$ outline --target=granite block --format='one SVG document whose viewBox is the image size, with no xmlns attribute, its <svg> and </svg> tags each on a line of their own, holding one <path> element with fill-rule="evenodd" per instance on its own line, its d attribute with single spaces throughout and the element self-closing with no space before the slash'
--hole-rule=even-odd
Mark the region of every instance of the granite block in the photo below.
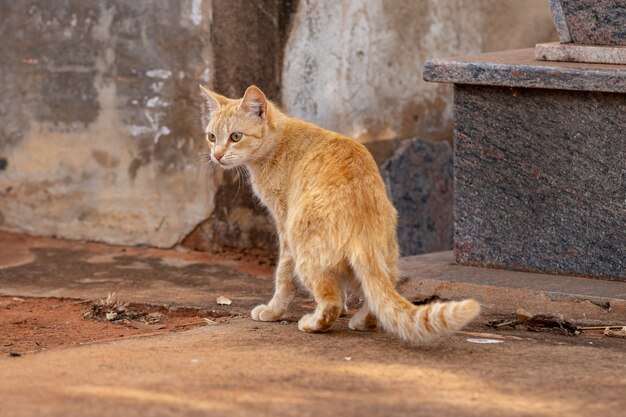
<svg viewBox="0 0 626 417">
<path fill-rule="evenodd" d="M 599 277 L 624 281 L 626 277 L 626 157 L 626 94 L 455 85 L 455 260 L 462 264 L 541 272 Z"/>
<path fill-rule="evenodd" d="M 402 256 L 407 256 L 445 250 L 452 248 L 453 222 L 453 160 L 450 145 L 444 141 L 437 142 L 420 139 L 403 141 L 394 154 L 380 169 L 386 184 L 388 193 L 392 202 L 398 211 L 398 239 Z"/>
<path fill-rule="evenodd" d="M 551 0 L 551 8 L 561 43 L 571 42 L 592 45 L 626 45 L 626 1 L 622 0 Z"/>
<path fill-rule="evenodd" d="M 566 90 L 612 92 L 626 93 L 626 65 L 617 65 L 540 61 L 535 59 L 534 49 L 527 49 L 499 52 L 445 59 L 431 59 L 426 62 L 424 72 L 424 79 L 428 81 L 467 84 Z"/>
<path fill-rule="evenodd" d="M 604 46 L 571 44 L 548 43 L 544 43 L 535 45 L 535 56 L 537 60 L 596 63 L 626 65 L 626 46 Z"/>
</svg>

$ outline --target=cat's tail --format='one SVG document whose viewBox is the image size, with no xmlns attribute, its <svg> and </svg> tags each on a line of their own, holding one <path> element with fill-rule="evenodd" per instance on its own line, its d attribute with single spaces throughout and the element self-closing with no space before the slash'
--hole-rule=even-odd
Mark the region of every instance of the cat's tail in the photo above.
<svg viewBox="0 0 626 417">
<path fill-rule="evenodd" d="M 394 272 L 378 267 L 382 264 L 378 262 L 356 262 L 352 261 L 352 265 L 360 282 L 369 307 L 386 331 L 396 334 L 409 343 L 419 344 L 427 342 L 435 338 L 461 329 L 478 315 L 480 311 L 480 304 L 472 299 L 447 302 L 437 302 L 425 305 L 416 306 L 398 293 L 395 287 L 395 277 L 390 277 Z"/>
</svg>

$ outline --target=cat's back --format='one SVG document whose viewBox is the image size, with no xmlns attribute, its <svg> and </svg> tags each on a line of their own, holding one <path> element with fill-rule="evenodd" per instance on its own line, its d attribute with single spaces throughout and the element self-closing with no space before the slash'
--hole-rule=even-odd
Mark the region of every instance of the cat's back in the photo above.
<svg viewBox="0 0 626 417">
<path fill-rule="evenodd" d="M 375 161 L 364 145 L 338 133 L 307 124 L 306 129 L 301 130 L 299 139 L 304 148 L 292 171 L 287 201 L 289 216 L 291 225 L 305 223 L 323 231 L 325 226 L 332 227 L 326 232 L 330 234 L 335 226 L 347 227 L 351 232 L 341 233 L 342 239 L 366 224 L 375 225 L 395 231 L 396 212 L 388 199 L 384 184 Z M 306 228 L 300 231 L 305 234 Z"/>
<path fill-rule="evenodd" d="M 364 145 L 355 140 L 335 132 L 327 130 L 313 124 L 294 119 L 294 123 L 291 128 L 292 139 L 299 142 L 303 149 L 297 169 L 303 175 L 310 175 L 315 178 L 329 180 L 334 178 L 334 182 L 351 181 L 358 177 L 369 176 L 380 177 L 376 163 L 370 153 Z"/>
<path fill-rule="evenodd" d="M 297 146 L 301 147 L 298 160 L 292 173 L 293 191 L 297 194 L 304 193 L 318 195 L 327 195 L 327 198 L 332 198 L 332 193 L 366 188 L 369 195 L 385 194 L 384 185 L 377 166 L 371 154 L 364 145 L 353 139 L 306 122 L 297 121 L 293 131 L 294 135 L 292 139 L 298 142 Z"/>
</svg>

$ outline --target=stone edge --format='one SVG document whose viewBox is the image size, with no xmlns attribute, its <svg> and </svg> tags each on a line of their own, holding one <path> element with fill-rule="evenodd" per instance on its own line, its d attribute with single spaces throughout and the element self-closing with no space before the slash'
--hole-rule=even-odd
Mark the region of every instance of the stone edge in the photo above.
<svg viewBox="0 0 626 417">
<path fill-rule="evenodd" d="M 571 44 L 562 44 L 556 42 L 552 43 L 544 43 L 535 45 L 535 58 L 539 60 L 548 61 L 574 62 L 589 63 L 607 64 L 626 65 L 626 46 L 602 46 Z"/>
<path fill-rule="evenodd" d="M 471 298 L 480 302 L 483 316 L 512 316 L 517 309 L 522 308 L 536 315 L 540 314 L 550 316 L 559 317 L 580 325 L 624 325 L 624 317 L 626 317 L 626 301 L 617 299 L 607 299 L 595 297 L 584 297 L 576 295 L 555 293 L 547 291 L 494 286 L 457 281 L 443 281 L 432 278 L 421 278 L 412 276 L 404 278 L 399 287 L 401 294 L 410 300 L 417 300 L 435 296 L 445 299 L 457 300 Z"/>
<path fill-rule="evenodd" d="M 573 91 L 590 91 L 616 93 L 626 93 L 626 69 L 591 68 L 592 63 L 585 67 L 577 67 L 554 64 L 550 65 L 543 61 L 538 65 L 534 65 L 518 63 L 505 63 L 481 61 L 473 57 L 460 57 L 447 59 L 429 59 L 425 64 L 423 76 L 424 80 L 430 82 L 494 86 L 568 90 Z M 525 50 L 534 57 L 534 49 Z M 485 58 L 491 54 L 484 54 Z"/>
<path fill-rule="evenodd" d="M 452 269 L 444 272 L 444 276 L 437 276 L 433 271 L 441 272 L 441 261 L 437 259 L 428 260 L 431 254 L 401 258 L 401 271 L 398 288 L 402 295 L 411 300 L 420 300 L 434 295 L 444 299 L 458 300 L 472 297 L 481 303 L 483 315 L 512 315 L 516 309 L 522 308 L 534 314 L 542 314 L 564 318 L 579 325 L 595 325 L 624 324 L 626 317 L 626 299 L 581 294 L 519 286 L 520 287 L 502 286 L 458 277 L 454 272 L 454 268 L 468 268 L 458 265 L 451 265 Z M 406 262 L 410 262 L 410 258 L 421 258 L 425 264 L 422 269 L 409 268 L 405 271 Z M 488 269 L 490 274 L 507 273 L 512 271 Z M 482 268 L 476 268 L 478 275 Z M 454 274 L 454 278 L 449 277 Z"/>
</svg>

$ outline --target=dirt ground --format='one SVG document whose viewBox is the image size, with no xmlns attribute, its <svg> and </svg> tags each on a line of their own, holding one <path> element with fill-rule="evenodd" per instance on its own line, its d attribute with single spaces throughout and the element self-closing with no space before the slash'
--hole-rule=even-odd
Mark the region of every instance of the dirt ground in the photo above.
<svg viewBox="0 0 626 417">
<path fill-rule="evenodd" d="M 66 299 L 42 298 L 0 297 L 0 352 L 4 354 L 12 353 L 25 354 L 63 347 L 67 347 L 131 337 L 179 331 L 208 324 L 203 319 L 209 317 L 214 322 L 223 321 L 226 317 L 216 318 L 198 309 L 181 309 L 173 311 L 162 307 L 136 306 L 142 314 L 157 313 L 159 318 L 158 323 L 152 324 L 145 324 L 139 321 L 131 323 L 125 322 L 109 322 L 105 320 L 92 320 L 82 317 L 89 311 L 90 301 Z"/>
<path fill-rule="evenodd" d="M 85 317 L 94 301 L 72 299 L 5 297 L 0 296 L 0 346 L 0 352 L 7 354 L 28 354 L 46 350 L 119 340 L 125 338 L 139 337 L 187 330 L 196 327 L 219 324 L 229 320 L 250 318 L 246 315 L 235 313 L 230 313 L 226 310 L 190 308 L 172 308 L 135 304 L 129 306 L 140 315 L 158 314 L 158 321 L 152 324 L 141 320 L 118 320 L 110 322 L 103 317 L 95 319 Z M 487 337 L 501 340 L 508 338 L 528 337 L 530 332 L 546 334 L 555 343 L 577 345 L 595 344 L 600 347 L 626 348 L 626 341 L 604 336 L 600 329 L 587 331 L 575 336 L 567 336 L 567 331 L 554 328 L 549 329 L 534 328 L 523 333 L 524 326 L 495 329 L 488 323 L 495 321 L 507 321 L 501 317 L 482 316 L 471 328 L 462 333 L 468 336 Z M 283 324 L 297 323 L 298 315 L 284 318 Z M 560 342 L 558 336 L 564 336 Z"/>
<path fill-rule="evenodd" d="M 138 316 L 138 320 L 118 319 L 109 322 L 102 314 L 98 317 L 90 317 L 88 313 L 98 303 L 98 299 L 45 298 L 0 296 L 0 353 L 24 355 L 52 349 L 63 348 L 173 332 L 180 332 L 196 327 L 219 324 L 229 320 L 243 319 L 249 321 L 249 314 L 238 312 L 242 309 L 229 306 L 218 306 L 214 308 L 206 308 L 129 303 L 127 309 Z M 581 345 L 594 344 L 598 347 L 626 348 L 626 339 L 621 340 L 604 336 L 601 329 L 588 330 L 572 337 L 572 332 L 575 327 L 564 321 L 566 328 L 547 328 L 523 325 L 494 328 L 493 323 L 508 323 L 513 315 L 483 315 L 464 332 L 469 337 L 475 333 L 480 337 L 488 337 L 497 339 L 526 337 L 544 334 L 555 343 L 560 344 Z M 315 305 L 309 300 L 301 300 L 292 315 L 285 317 L 283 324 L 296 323 L 304 308 L 311 311 Z M 155 315 L 157 320 L 148 322 L 144 319 Z M 422 301 L 427 302 L 436 301 L 438 297 L 432 297 Z"/>
</svg>

